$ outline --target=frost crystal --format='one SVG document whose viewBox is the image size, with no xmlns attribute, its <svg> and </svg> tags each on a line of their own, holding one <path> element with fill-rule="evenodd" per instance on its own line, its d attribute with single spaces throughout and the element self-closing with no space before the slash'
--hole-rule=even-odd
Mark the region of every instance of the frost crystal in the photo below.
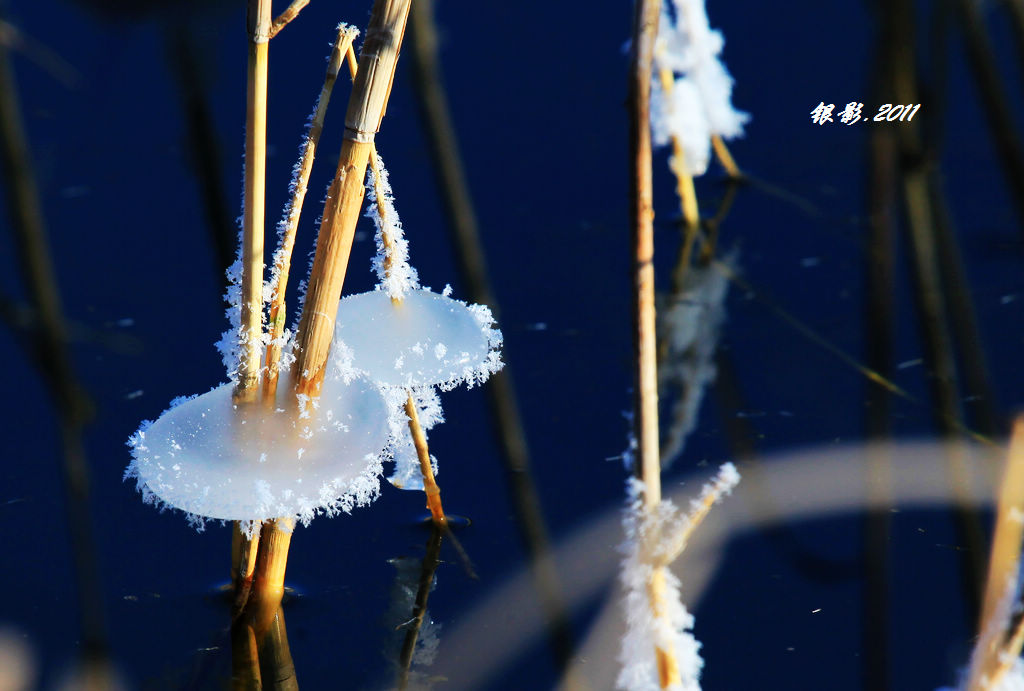
<svg viewBox="0 0 1024 691">
<path fill-rule="evenodd" d="M 627 484 L 627 505 L 623 520 L 625 540 L 621 548 L 623 555 L 621 579 L 626 594 L 624 606 L 627 626 L 619 658 L 622 665 L 616 686 L 627 691 L 656 691 L 660 689 L 655 648 L 673 652 L 679 669 L 681 684 L 670 688 L 685 691 L 700 691 L 699 678 L 704 663 L 699 654 L 700 644 L 691 633 L 695 620 L 680 601 L 678 579 L 667 569 L 663 570 L 665 583 L 662 617 L 652 615 L 649 587 L 655 570 L 667 566 L 681 553 L 692 530 L 714 502 L 731 492 L 740 479 L 734 465 L 726 462 L 712 482 L 705 485 L 699 497 L 692 500 L 689 514 L 682 514 L 670 500 L 662 500 L 654 512 L 646 513 L 643 507 L 644 483 L 632 477 Z"/>
<path fill-rule="evenodd" d="M 654 618 L 649 601 L 649 587 L 655 566 L 645 560 L 643 547 L 650 539 L 648 523 L 644 519 L 642 501 L 643 482 L 632 478 L 627 485 L 628 504 L 623 521 L 626 540 L 622 548 L 625 555 L 622 564 L 621 581 L 626 594 L 624 603 L 627 631 L 623 639 L 619 658 L 622 665 L 615 687 L 629 691 L 657 691 L 661 688 L 658 676 L 655 649 L 674 651 L 683 685 L 675 688 L 687 691 L 699 691 L 699 676 L 704 663 L 699 654 L 700 644 L 691 633 L 695 620 L 681 602 L 678 579 L 668 570 L 665 574 L 664 608 L 662 617 Z"/>
<path fill-rule="evenodd" d="M 672 10 L 663 5 L 655 51 L 655 77 L 652 81 L 651 108 L 652 133 L 655 146 L 665 146 L 675 136 L 682 146 L 688 171 L 693 175 L 702 175 L 706 170 L 710 159 L 711 135 L 718 135 L 728 140 L 743 135 L 743 126 L 749 119 L 749 114 L 735 110 L 731 102 L 733 80 L 719 58 L 724 42 L 721 33 L 710 28 L 703 0 L 667 0 Z M 672 73 L 671 97 L 667 99 L 659 77 L 662 70 Z"/>
<path fill-rule="evenodd" d="M 367 209 L 365 216 L 373 220 L 376 229 L 375 236 L 377 251 L 372 266 L 378 277 L 378 289 L 382 289 L 392 298 L 403 299 L 408 292 L 419 287 L 417 271 L 409 264 L 408 242 L 404 236 L 404 230 L 394 205 L 394 199 L 387 172 L 378 153 L 376 160 L 376 169 L 379 175 L 375 180 L 373 166 L 368 166 L 366 186 Z"/>
</svg>

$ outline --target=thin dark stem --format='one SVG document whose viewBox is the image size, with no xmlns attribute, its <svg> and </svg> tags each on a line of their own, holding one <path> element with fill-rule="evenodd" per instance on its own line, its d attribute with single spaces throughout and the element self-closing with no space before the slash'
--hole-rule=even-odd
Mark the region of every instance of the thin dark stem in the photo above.
<svg viewBox="0 0 1024 691">
<path fill-rule="evenodd" d="M 67 517 L 76 571 L 81 617 L 83 651 L 87 666 L 105 665 L 108 648 L 102 591 L 90 509 L 89 473 L 81 431 L 93 412 L 91 402 L 77 381 L 67 344 L 67 330 L 45 230 L 40 200 L 17 95 L 17 87 L 6 45 L 0 40 L 0 151 L 19 263 L 37 321 L 36 328 L 31 331 L 29 356 L 38 365 L 55 403 L 60 423 L 63 452 L 62 472 L 67 503 Z"/>
<path fill-rule="evenodd" d="M 451 232 L 462 282 L 471 301 L 488 305 L 498 317 L 500 310 L 487 277 L 486 257 L 480 238 L 477 220 L 446 96 L 439 61 L 431 0 L 416 0 L 410 12 L 410 61 L 417 98 Z M 529 449 L 517 401 L 510 363 L 503 370 L 491 378 L 485 389 L 494 429 L 502 454 L 507 482 L 532 573 L 547 619 L 550 644 L 558 664 L 567 670 L 574 648 L 573 636 L 561 585 L 554 564 L 540 500 L 531 469 Z"/>
</svg>

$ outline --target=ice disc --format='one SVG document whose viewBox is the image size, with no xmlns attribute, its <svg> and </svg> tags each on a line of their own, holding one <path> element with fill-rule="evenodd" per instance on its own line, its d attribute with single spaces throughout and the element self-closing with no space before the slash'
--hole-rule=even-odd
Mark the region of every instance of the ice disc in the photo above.
<svg viewBox="0 0 1024 691">
<path fill-rule="evenodd" d="M 395 304 L 384 290 L 343 297 L 338 306 L 336 335 L 351 351 L 353 367 L 379 384 L 406 387 L 450 384 L 481 379 L 501 366 L 496 353 L 491 351 L 500 345 L 501 333 L 491 328 L 492 320 L 489 310 L 480 306 L 469 306 L 462 302 L 425 290 L 410 290 L 400 304 Z"/>
<path fill-rule="evenodd" d="M 350 509 L 354 505 L 368 503 L 378 493 L 381 453 L 389 437 L 386 406 L 377 388 L 362 379 L 347 385 L 338 379 L 326 381 L 318 404 L 299 414 L 287 398 L 295 395 L 283 382 L 279 389 L 277 406 L 271 409 L 259 403 L 237 408 L 232 401 L 232 384 L 227 384 L 171 408 L 152 424 L 140 430 L 132 440 L 134 461 L 127 474 L 137 476 L 144 494 L 152 493 L 160 502 L 198 516 L 229 520 L 256 520 L 292 516 L 308 521 L 316 513 Z"/>
</svg>

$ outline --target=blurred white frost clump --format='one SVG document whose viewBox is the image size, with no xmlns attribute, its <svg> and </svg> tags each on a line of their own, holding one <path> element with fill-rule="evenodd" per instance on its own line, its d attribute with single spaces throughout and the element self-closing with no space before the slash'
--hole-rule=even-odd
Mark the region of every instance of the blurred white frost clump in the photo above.
<svg viewBox="0 0 1024 691">
<path fill-rule="evenodd" d="M 724 44 L 722 33 L 711 29 L 703 0 L 664 0 L 654 55 L 655 77 L 652 81 L 651 106 L 652 135 L 655 146 L 665 146 L 675 137 L 683 149 L 687 172 L 697 177 L 705 172 L 710 160 L 711 138 L 714 134 L 728 140 L 743 135 L 743 125 L 750 119 L 749 114 L 734 109 L 731 102 L 733 80 L 719 57 Z M 659 77 L 663 72 L 672 76 L 666 89 Z"/>
</svg>

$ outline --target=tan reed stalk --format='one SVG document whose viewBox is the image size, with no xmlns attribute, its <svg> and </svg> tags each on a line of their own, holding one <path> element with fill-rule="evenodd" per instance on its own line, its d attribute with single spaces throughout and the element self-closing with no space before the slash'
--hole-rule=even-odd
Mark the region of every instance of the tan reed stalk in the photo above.
<svg viewBox="0 0 1024 691">
<path fill-rule="evenodd" d="M 635 7 L 630 65 L 629 97 L 630 109 L 631 237 L 633 248 L 633 313 L 636 402 L 634 408 L 634 428 L 638 448 L 635 472 L 644 484 L 643 501 L 645 513 L 649 516 L 661 502 L 656 353 L 657 349 L 654 300 L 653 233 L 653 206 L 650 119 L 650 92 L 654 46 L 659 22 L 660 0 L 636 0 Z M 660 686 L 664 689 L 681 683 L 678 664 L 673 651 L 655 647 Z M 665 571 L 663 567 L 653 571 L 648 594 L 653 616 L 660 619 L 665 614 Z"/>
<path fill-rule="evenodd" d="M 251 539 L 243 532 L 241 523 L 236 521 L 233 525 L 232 540 L 232 585 L 235 596 L 233 608 L 236 613 L 241 611 L 248 599 L 252 587 L 258 548 L 261 526 L 256 526 L 254 535 Z"/>
<path fill-rule="evenodd" d="M 280 365 L 281 345 L 286 319 L 285 299 L 291 259 L 298 226 L 312 168 L 330 98 L 343 58 L 351 49 L 352 43 L 358 33 L 354 28 L 343 25 L 339 29 L 329 60 L 326 76 L 317 102 L 294 182 L 294 188 L 275 258 L 274 268 L 277 277 L 274 283 L 269 315 L 270 341 L 265 355 L 266 371 L 264 382 L 264 400 L 269 406 L 275 399 Z"/>
<path fill-rule="evenodd" d="M 411 0 L 375 0 L 346 117 L 346 131 L 336 175 L 328 193 L 306 297 L 299 326 L 295 386 L 297 393 L 315 397 L 319 394 L 334 329 L 334 316 L 336 312 L 364 192 L 364 178 L 374 137 L 383 117 L 390 91 Z"/>
<path fill-rule="evenodd" d="M 236 403 L 249 403 L 257 399 L 262 357 L 261 349 L 262 337 L 265 201 L 266 131 L 268 65 L 268 47 L 272 0 L 248 0 L 247 23 L 249 38 L 247 76 L 247 111 L 245 152 L 241 284 L 241 348 L 238 379 L 233 395 Z M 236 586 L 236 596 L 242 592 L 237 586 L 249 583 L 253 573 L 244 571 L 250 562 L 248 554 L 254 551 L 252 545 L 235 547 L 236 535 L 241 533 L 241 524 L 236 521 L 233 525 L 232 578 Z"/>
<path fill-rule="evenodd" d="M 733 180 L 739 180 L 743 178 L 742 172 L 735 161 L 724 141 L 720 135 L 714 134 L 711 139 L 713 149 L 716 157 L 725 170 L 728 176 Z"/>
<path fill-rule="evenodd" d="M 255 564 L 254 587 L 256 594 L 261 600 L 268 601 L 283 596 L 285 574 L 287 562 L 287 555 L 295 525 L 294 518 L 283 517 L 263 523 L 259 541 L 259 547 Z"/>
<path fill-rule="evenodd" d="M 434 477 L 427 440 L 418 418 L 418 414 L 411 390 L 408 390 L 405 408 L 408 419 L 408 424 L 418 456 L 427 502 L 427 507 L 430 511 L 433 523 L 439 527 L 446 527 L 447 523 L 440 496 L 440 489 Z M 385 195 L 379 184 L 382 178 L 378 157 L 375 146 L 371 144 L 370 165 L 373 175 L 378 212 L 383 225 L 386 221 Z M 381 238 L 385 248 L 383 263 L 385 275 L 390 275 L 392 269 L 394 253 L 391 238 L 385 233 L 381 231 Z M 354 51 L 349 47 L 349 66 L 354 79 L 358 68 L 354 60 Z M 391 297 L 392 303 L 397 310 L 403 303 L 402 298 Z"/>
<path fill-rule="evenodd" d="M 410 391 L 405 406 L 405 410 L 409 420 L 409 426 L 420 463 L 428 509 L 430 510 L 433 523 L 442 528 L 447 526 L 447 521 L 443 509 L 440 497 L 440 489 L 434 478 L 426 437 L 419 423 L 417 410 Z"/>
<path fill-rule="evenodd" d="M 677 193 L 680 199 L 683 218 L 685 226 L 684 241 L 684 267 L 688 267 L 690 256 L 699 226 L 699 209 L 693 179 L 687 168 L 685 153 L 680 139 L 673 134 L 671 140 L 673 151 L 671 166 L 677 181 Z M 665 101 L 670 104 L 674 84 L 674 77 L 671 70 L 663 67 L 659 69 L 659 78 Z"/>
<path fill-rule="evenodd" d="M 979 637 L 972 660 L 967 688 L 971 691 L 994 688 L 1019 655 L 1024 636 L 1020 623 L 1012 631 L 1008 630 L 1020 565 L 1022 540 L 1024 536 L 1024 432 L 1024 415 L 1015 421 L 998 501 L 995 528 L 989 558 L 988 573 L 979 622 Z"/>
<path fill-rule="evenodd" d="M 294 378 L 296 393 L 313 397 L 319 395 L 334 330 L 334 319 L 363 198 L 365 173 L 374 137 L 383 117 L 390 91 L 409 8 L 410 0 L 375 0 L 361 55 L 361 62 L 346 114 L 346 130 L 336 174 L 328 193 L 297 337 L 297 359 Z M 255 577 L 255 589 L 261 599 L 273 596 L 282 591 L 293 520 L 282 518 L 265 525 L 261 537 Z"/>
<path fill-rule="evenodd" d="M 242 249 L 241 308 L 242 348 L 238 379 L 234 395 L 236 402 L 250 402 L 257 398 L 262 358 L 262 332 L 265 200 L 266 138 L 268 47 L 271 13 L 271 0 L 249 0 L 247 19 L 249 38 L 244 197 Z"/>
<path fill-rule="evenodd" d="M 279 16 L 274 19 L 269 32 L 269 37 L 273 38 L 289 23 L 296 18 L 300 11 L 308 4 L 310 0 L 294 0 Z"/>
</svg>

